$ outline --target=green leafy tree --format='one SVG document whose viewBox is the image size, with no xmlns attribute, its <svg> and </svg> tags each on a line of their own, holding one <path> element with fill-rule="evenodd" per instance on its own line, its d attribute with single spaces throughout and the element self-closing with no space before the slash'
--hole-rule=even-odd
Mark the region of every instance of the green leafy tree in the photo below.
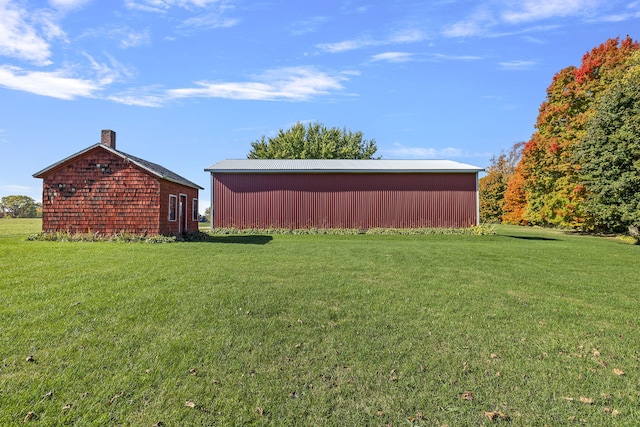
<svg viewBox="0 0 640 427">
<path fill-rule="evenodd" d="M 587 124 L 586 138 L 577 146 L 575 160 L 582 165 L 579 174 L 587 190 L 586 209 L 593 218 L 593 227 L 599 230 L 617 232 L 629 229 L 637 230 L 640 226 L 640 50 L 630 57 L 627 69 L 623 76 L 612 83 L 608 89 L 601 94 L 595 105 L 595 113 Z"/>
<path fill-rule="evenodd" d="M 0 209 L 3 213 L 6 216 L 14 218 L 33 218 L 37 216 L 38 204 L 31 197 L 19 195 L 4 196 L 0 201 Z"/>
<path fill-rule="evenodd" d="M 251 150 L 247 156 L 251 159 L 372 159 L 377 149 L 375 140 L 364 140 L 362 132 L 351 132 L 346 129 L 329 128 L 319 123 L 308 124 L 306 127 L 299 122 L 286 131 L 281 129 L 276 137 L 270 138 L 263 136 L 258 140 L 251 143 Z"/>
<path fill-rule="evenodd" d="M 515 172 L 516 166 L 520 159 L 522 148 L 525 142 L 521 142 L 515 144 L 508 153 L 501 152 L 500 156 L 494 156 L 490 159 L 491 163 L 486 169 L 486 175 L 479 179 L 480 214 L 480 218 L 482 222 L 496 223 L 501 222 L 505 213 L 504 206 L 505 193 L 509 181 Z"/>
</svg>

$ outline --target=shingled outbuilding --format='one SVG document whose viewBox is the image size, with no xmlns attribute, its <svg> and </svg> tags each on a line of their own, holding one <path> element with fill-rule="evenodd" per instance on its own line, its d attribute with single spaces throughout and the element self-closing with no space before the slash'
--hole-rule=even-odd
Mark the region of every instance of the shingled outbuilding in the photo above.
<svg viewBox="0 0 640 427">
<path fill-rule="evenodd" d="M 94 232 L 110 235 L 122 232 L 146 235 L 176 235 L 198 231 L 198 192 L 202 187 L 159 165 L 125 153 L 116 148 L 116 132 L 103 129 L 100 142 L 70 156 L 34 174 L 34 178 L 43 178 L 43 232 L 58 232 L 81 233 Z"/>
<path fill-rule="evenodd" d="M 258 229 L 275 228 L 297 229 L 314 228 L 392 228 L 467 227 L 479 224 L 478 175 L 482 168 L 447 160 L 265 160 L 244 159 L 220 161 L 204 170 L 211 173 L 212 226 L 218 228 Z"/>
</svg>

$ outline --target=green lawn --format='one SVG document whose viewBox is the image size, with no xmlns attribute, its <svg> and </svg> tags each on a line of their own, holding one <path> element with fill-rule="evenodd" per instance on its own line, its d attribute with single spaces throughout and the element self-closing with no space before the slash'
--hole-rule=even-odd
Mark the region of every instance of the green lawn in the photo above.
<svg viewBox="0 0 640 427">
<path fill-rule="evenodd" d="M 425 236 L 315 235 L 217 236 L 208 242 L 159 244 L 138 243 L 26 241 L 28 234 L 39 231 L 38 220 L 0 220 L 0 425 L 154 426 L 267 425 L 355 426 L 584 425 L 640 426 L 640 247 L 613 240 L 531 228 L 498 227 L 496 236 Z"/>
</svg>

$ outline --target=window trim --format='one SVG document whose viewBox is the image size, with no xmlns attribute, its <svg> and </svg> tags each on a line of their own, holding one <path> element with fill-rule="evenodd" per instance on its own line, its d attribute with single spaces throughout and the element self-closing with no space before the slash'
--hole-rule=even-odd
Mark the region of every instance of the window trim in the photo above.
<svg viewBox="0 0 640 427">
<path fill-rule="evenodd" d="M 169 194 L 168 216 L 168 221 L 172 222 L 176 222 L 178 219 L 178 196 L 173 194 Z M 172 219 L 172 215 L 173 213 L 173 217 Z"/>
<path fill-rule="evenodd" d="M 192 220 L 195 221 L 199 221 L 198 201 L 198 198 L 193 198 L 192 201 Z"/>
</svg>

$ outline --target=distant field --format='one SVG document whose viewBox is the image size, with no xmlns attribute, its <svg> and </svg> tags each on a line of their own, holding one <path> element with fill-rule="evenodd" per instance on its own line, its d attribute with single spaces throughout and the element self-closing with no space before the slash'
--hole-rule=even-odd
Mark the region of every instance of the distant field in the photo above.
<svg viewBox="0 0 640 427">
<path fill-rule="evenodd" d="M 40 220 L 0 220 L 0 425 L 156 426 L 292 426 L 334 426 L 607 425 L 640 426 L 640 247 L 613 240 L 532 228 L 498 227 L 496 236 L 433 236 L 307 235 L 217 236 L 209 242 L 171 244 L 26 241 L 27 235 L 39 231 Z"/>
</svg>

